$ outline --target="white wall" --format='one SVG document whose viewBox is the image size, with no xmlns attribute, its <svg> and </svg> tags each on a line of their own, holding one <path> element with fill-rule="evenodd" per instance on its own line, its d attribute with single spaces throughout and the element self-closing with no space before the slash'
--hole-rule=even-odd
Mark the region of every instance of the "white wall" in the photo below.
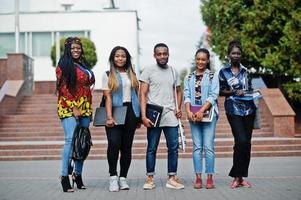
<svg viewBox="0 0 301 200">
<path fill-rule="evenodd" d="M 110 6 L 110 0 L 19 0 L 19 7 L 20 11 L 32 12 L 47 11 L 63 11 L 64 9 L 65 8 L 61 5 L 64 4 L 73 4 L 71 10 L 95 10 L 99 11 L 104 9 L 105 8 Z M 13 0 L 0 0 L 0 13 L 7 13 L 14 12 L 15 1 Z"/>
<path fill-rule="evenodd" d="M 31 32 L 74 31 L 86 30 L 90 31 L 90 38 L 94 43 L 96 47 L 98 61 L 93 70 L 96 76 L 96 87 L 97 89 L 101 87 L 101 78 L 105 69 L 108 69 L 108 59 L 110 52 L 114 46 L 119 45 L 126 47 L 129 51 L 133 58 L 133 63 L 136 67 L 138 64 L 138 49 L 137 16 L 135 11 L 107 11 L 102 12 L 64 12 L 32 13 L 20 14 L 20 32 Z M 49 80 L 55 80 L 54 66 L 52 68 L 50 57 L 34 57 L 34 81 Z M 14 15 L 0 15 L 0 32 L 14 32 Z"/>
</svg>

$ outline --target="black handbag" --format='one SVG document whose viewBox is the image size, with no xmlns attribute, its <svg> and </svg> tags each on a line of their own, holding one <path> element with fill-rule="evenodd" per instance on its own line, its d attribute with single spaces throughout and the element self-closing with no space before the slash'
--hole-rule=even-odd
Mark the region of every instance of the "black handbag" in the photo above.
<svg viewBox="0 0 301 200">
<path fill-rule="evenodd" d="M 70 176 L 73 172 L 74 166 L 74 160 L 85 160 L 90 152 L 91 146 L 93 146 L 91 135 L 89 128 L 85 127 L 80 127 L 78 123 L 75 129 L 72 141 L 71 152 L 71 153 L 68 164 L 68 173 Z"/>
<path fill-rule="evenodd" d="M 91 146 L 93 146 L 92 140 L 89 128 L 85 127 L 80 127 L 78 124 L 77 126 L 74 133 L 72 144 L 73 149 L 72 154 L 72 158 L 75 160 L 85 160 L 90 152 Z"/>
</svg>

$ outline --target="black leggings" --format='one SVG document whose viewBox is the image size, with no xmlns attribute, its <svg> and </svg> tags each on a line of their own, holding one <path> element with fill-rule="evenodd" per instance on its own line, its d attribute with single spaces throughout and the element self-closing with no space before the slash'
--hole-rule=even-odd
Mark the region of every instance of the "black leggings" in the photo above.
<svg viewBox="0 0 301 200">
<path fill-rule="evenodd" d="M 132 155 L 132 145 L 135 131 L 138 123 L 138 119 L 135 115 L 131 103 L 123 103 L 128 107 L 126 116 L 125 125 L 117 125 L 111 128 L 105 127 L 107 137 L 108 141 L 107 156 L 109 167 L 109 171 L 111 177 L 117 175 L 117 164 L 120 151 L 120 177 L 126 177 L 130 166 Z"/>
<path fill-rule="evenodd" d="M 234 177 L 247 177 L 248 175 L 248 170 L 250 161 L 251 151 L 251 141 L 255 114 L 251 114 L 251 115 L 244 116 L 232 115 L 227 115 L 228 120 L 230 124 L 234 138 L 234 143 L 233 164 L 232 168 L 229 174 L 229 176 Z"/>
</svg>

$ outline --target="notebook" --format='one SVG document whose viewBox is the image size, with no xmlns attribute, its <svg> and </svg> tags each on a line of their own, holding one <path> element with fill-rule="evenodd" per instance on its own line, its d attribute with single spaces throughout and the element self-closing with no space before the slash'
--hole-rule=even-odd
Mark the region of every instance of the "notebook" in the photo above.
<svg viewBox="0 0 301 200">
<path fill-rule="evenodd" d="M 161 106 L 151 104 L 147 104 L 146 109 L 146 117 L 155 125 L 152 127 L 159 127 L 161 117 L 163 109 L 163 107 Z"/>
<path fill-rule="evenodd" d="M 112 110 L 113 118 L 117 124 L 115 125 L 123 125 L 125 124 L 125 120 L 127 111 L 127 106 L 121 106 L 119 107 L 113 107 Z M 106 124 L 107 117 L 106 108 L 104 107 L 98 107 L 96 110 L 93 123 L 94 126 L 105 126 Z"/>
<path fill-rule="evenodd" d="M 239 100 L 243 100 L 247 101 L 254 100 L 262 98 L 262 93 L 261 95 L 260 91 L 256 90 L 256 91 L 247 92 L 243 95 L 245 96 L 234 96 L 234 99 Z"/>
<path fill-rule="evenodd" d="M 213 118 L 213 107 L 210 107 L 210 109 L 205 111 L 203 117 L 202 122 L 211 122 Z M 191 112 L 194 114 L 199 111 L 202 107 L 201 105 L 191 105 L 190 108 Z"/>
</svg>

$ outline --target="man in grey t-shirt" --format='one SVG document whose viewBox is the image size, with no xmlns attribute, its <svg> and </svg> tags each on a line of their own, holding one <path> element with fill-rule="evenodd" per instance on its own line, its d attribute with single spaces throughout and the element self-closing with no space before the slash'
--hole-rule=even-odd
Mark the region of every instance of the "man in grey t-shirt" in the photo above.
<svg viewBox="0 0 301 200">
<path fill-rule="evenodd" d="M 144 70 L 141 75 L 140 80 L 141 83 L 140 88 L 140 99 L 142 122 L 147 128 L 147 138 L 148 142 L 146 158 L 147 178 L 143 188 L 146 189 L 153 189 L 155 186 L 153 179 L 155 172 L 156 155 L 157 147 L 159 143 L 162 129 L 164 133 L 168 150 L 168 173 L 169 177 L 166 184 L 166 187 L 174 189 L 183 189 L 184 187 L 176 176 L 177 172 L 178 154 L 178 118 L 182 117 L 181 109 L 182 95 L 178 73 L 171 67 L 167 65 L 169 56 L 169 50 L 166 44 L 160 43 L 154 46 L 154 57 L 156 60 L 157 64 Z M 162 106 L 163 110 L 159 127 L 154 127 L 151 121 L 146 116 L 146 103 Z M 175 98 L 177 98 L 178 103 L 178 107 L 175 106 Z M 176 87 L 176 94 L 175 96 L 174 87 Z"/>
</svg>

